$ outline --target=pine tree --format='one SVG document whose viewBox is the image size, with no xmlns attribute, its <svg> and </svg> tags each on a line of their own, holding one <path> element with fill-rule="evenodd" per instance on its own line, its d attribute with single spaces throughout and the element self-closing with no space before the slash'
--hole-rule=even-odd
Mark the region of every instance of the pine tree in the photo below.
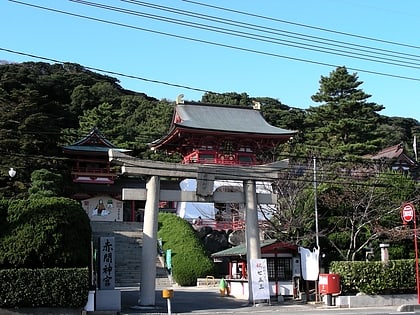
<svg viewBox="0 0 420 315">
<path fill-rule="evenodd" d="M 305 135 L 308 145 L 314 147 L 315 152 L 322 151 L 332 156 L 361 155 L 378 151 L 381 147 L 382 142 L 381 137 L 378 132 L 378 128 L 381 123 L 381 116 L 377 113 L 385 108 L 375 103 L 368 102 L 370 95 L 365 93 L 360 87 L 363 82 L 359 81 L 356 73 L 349 74 L 345 67 L 339 67 L 327 77 L 321 76 L 319 91 L 311 97 L 314 102 L 322 103 L 317 107 L 310 107 L 307 112 L 306 125 L 308 128 Z"/>
</svg>

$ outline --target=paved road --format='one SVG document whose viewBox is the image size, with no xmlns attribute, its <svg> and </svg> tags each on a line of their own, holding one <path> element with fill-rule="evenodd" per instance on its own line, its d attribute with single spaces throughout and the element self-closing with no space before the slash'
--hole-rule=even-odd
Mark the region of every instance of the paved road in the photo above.
<svg viewBox="0 0 420 315">
<path fill-rule="evenodd" d="M 248 301 L 235 299 L 231 297 L 221 296 L 217 288 L 180 288 L 174 287 L 174 296 L 171 300 L 171 308 L 172 314 L 183 314 L 190 313 L 203 315 L 228 314 L 246 315 L 255 314 L 261 315 L 270 314 L 303 314 L 307 315 L 338 314 L 348 315 L 357 314 L 405 314 L 397 311 L 397 307 L 368 308 L 358 309 L 342 309 L 321 304 L 317 304 L 303 303 L 299 301 L 287 301 L 270 305 L 265 304 L 257 305 L 248 305 Z M 138 308 L 134 307 L 138 298 L 138 291 L 122 292 L 123 314 L 141 314 L 145 313 L 152 314 L 168 314 L 167 309 L 167 301 L 162 298 L 160 290 L 157 292 L 156 301 L 156 308 L 150 309 Z"/>
<path fill-rule="evenodd" d="M 373 314 L 377 315 L 384 314 L 420 314 L 420 312 L 416 313 L 407 313 L 397 312 L 397 307 L 393 307 L 350 309 L 341 309 L 336 307 L 317 304 L 303 303 L 299 301 L 287 301 L 270 305 L 265 304 L 257 305 L 248 305 L 248 301 L 235 299 L 231 297 L 221 296 L 217 287 L 204 288 L 190 287 L 192 288 L 178 287 L 174 287 L 174 296 L 171 300 L 171 311 L 173 315 L 180 314 L 214 315 L 223 314 L 250 315 L 250 314 L 265 315 L 275 314 L 316 315 L 331 314 L 354 315 Z M 149 314 L 168 314 L 168 307 L 167 300 L 163 299 L 161 290 L 156 290 L 156 306 L 152 308 L 147 308 L 138 306 L 139 292 L 137 288 L 123 288 L 121 291 L 122 315 Z M 0 315 L 47 315 L 81 315 L 81 310 L 69 309 L 44 309 L 20 309 L 8 310 L 0 309 Z"/>
</svg>

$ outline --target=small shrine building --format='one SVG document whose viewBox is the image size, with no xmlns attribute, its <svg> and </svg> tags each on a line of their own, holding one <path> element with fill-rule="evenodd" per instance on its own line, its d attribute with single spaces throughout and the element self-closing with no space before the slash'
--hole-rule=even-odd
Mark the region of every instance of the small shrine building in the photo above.
<svg viewBox="0 0 420 315">
<path fill-rule="evenodd" d="M 80 201 L 83 207 L 92 221 L 123 221 L 124 217 L 124 210 L 123 203 L 121 199 L 121 187 L 118 183 L 118 173 L 116 169 L 111 167 L 108 157 L 108 150 L 113 149 L 125 153 L 132 152 L 129 150 L 118 148 L 105 138 L 105 137 L 95 126 L 86 136 L 73 144 L 63 147 L 63 152 L 71 161 L 71 173 L 73 185 L 68 192 L 72 198 Z"/>
<path fill-rule="evenodd" d="M 299 296 L 301 275 L 300 268 L 300 258 L 297 245 L 280 242 L 272 240 L 262 240 L 260 244 L 261 248 L 261 257 L 267 259 L 267 271 L 268 275 L 270 296 L 284 296 L 298 298 Z M 228 260 L 228 272 L 226 276 L 226 280 L 229 286 L 231 296 L 242 299 L 248 299 L 249 289 L 247 263 L 247 249 L 245 243 L 231 248 L 214 253 L 210 256 L 217 262 L 221 263 Z"/>
</svg>

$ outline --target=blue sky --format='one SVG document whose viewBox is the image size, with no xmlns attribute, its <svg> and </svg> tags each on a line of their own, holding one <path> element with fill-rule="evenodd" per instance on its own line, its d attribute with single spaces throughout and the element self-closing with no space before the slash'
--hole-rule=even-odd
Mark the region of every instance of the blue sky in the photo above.
<svg viewBox="0 0 420 315">
<path fill-rule="evenodd" d="M 123 74 L 110 76 L 119 78 L 121 87 L 161 99 L 174 100 L 178 94 L 184 94 L 186 100 L 200 100 L 204 91 L 246 93 L 252 97 L 269 97 L 277 99 L 286 105 L 305 109 L 318 104 L 311 101 L 311 96 L 318 91 L 320 76 L 326 76 L 338 66 L 346 66 L 351 73 L 357 72 L 363 90 L 372 96 L 369 100 L 385 106 L 382 115 L 412 118 L 420 120 L 420 1 L 416 0 L 295 0 L 251 0 L 213 1 L 199 0 L 189 1 L 175 0 L 147 1 L 93 0 L 89 2 L 34 0 L 17 0 L 20 2 L 2 1 L 0 5 L 0 60 L 12 62 L 43 61 L 25 54 L 60 61 L 78 63 L 84 66 Z M 212 27 L 214 31 L 192 28 L 190 22 L 205 28 Z M 94 3 L 112 6 L 112 10 L 96 7 Z M 28 6 L 23 3 L 44 7 L 50 10 Z M 150 8 L 152 3 L 161 7 Z"/>
</svg>

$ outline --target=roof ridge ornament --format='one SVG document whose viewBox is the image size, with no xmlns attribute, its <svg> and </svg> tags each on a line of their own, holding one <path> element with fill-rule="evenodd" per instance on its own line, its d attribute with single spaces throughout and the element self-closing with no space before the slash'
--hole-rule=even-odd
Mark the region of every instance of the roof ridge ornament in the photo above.
<svg viewBox="0 0 420 315">
<path fill-rule="evenodd" d="M 184 100 L 183 97 L 184 99 L 184 94 L 179 94 L 176 99 L 176 104 L 184 104 Z"/>
<path fill-rule="evenodd" d="M 253 109 L 256 110 L 260 110 L 261 108 L 261 103 L 257 101 L 254 100 L 252 101 L 253 105 Z"/>
</svg>

